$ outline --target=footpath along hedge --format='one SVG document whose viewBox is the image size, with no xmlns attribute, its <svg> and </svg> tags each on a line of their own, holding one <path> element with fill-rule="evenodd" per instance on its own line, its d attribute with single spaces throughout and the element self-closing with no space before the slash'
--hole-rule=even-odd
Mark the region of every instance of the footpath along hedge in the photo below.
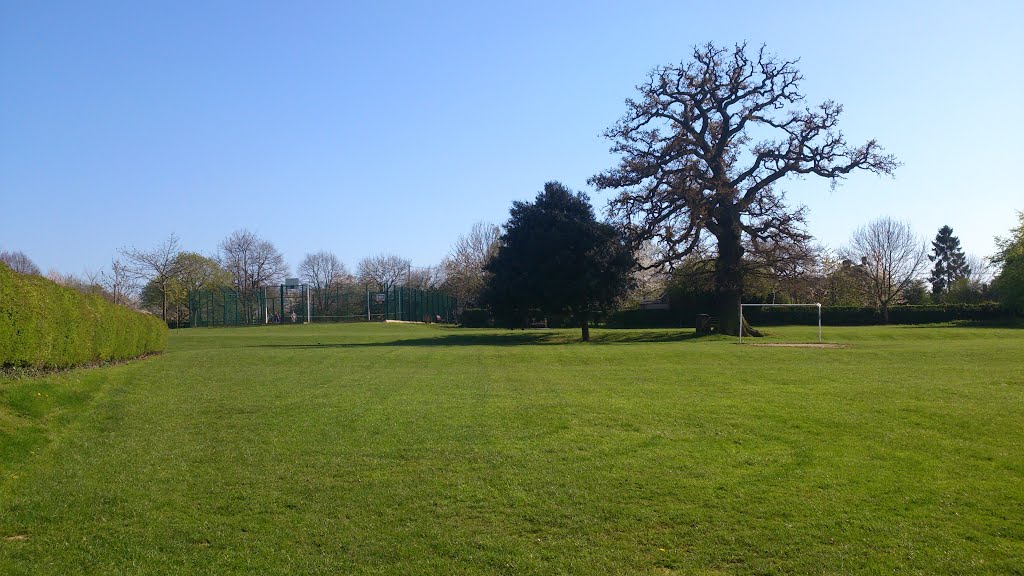
<svg viewBox="0 0 1024 576">
<path fill-rule="evenodd" d="M 100 297 L 85 295 L 38 276 L 17 274 L 0 263 L 0 366 L 44 368 L 62 368 L 104 361 L 129 359 L 150 353 L 163 351 L 166 347 L 168 330 L 162 321 L 155 317 L 111 304 Z"/>
</svg>

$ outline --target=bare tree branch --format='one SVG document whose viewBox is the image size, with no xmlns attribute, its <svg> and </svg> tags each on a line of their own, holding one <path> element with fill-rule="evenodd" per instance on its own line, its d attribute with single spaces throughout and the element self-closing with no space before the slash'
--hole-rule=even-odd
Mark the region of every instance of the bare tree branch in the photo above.
<svg viewBox="0 0 1024 576">
<path fill-rule="evenodd" d="M 126 264 L 115 258 L 112 260 L 110 271 L 104 271 L 100 273 L 100 278 L 103 286 L 110 295 L 111 299 L 114 304 L 131 307 L 134 303 L 132 296 L 138 289 L 138 283 L 136 275 L 135 276 Z"/>
<path fill-rule="evenodd" d="M 381 291 L 386 292 L 395 286 L 407 280 L 411 272 L 411 260 L 392 254 L 382 254 L 365 258 L 360 261 L 357 268 L 357 276 L 361 282 L 376 285 Z"/>
<path fill-rule="evenodd" d="M 778 59 L 762 47 L 754 53 L 743 43 L 727 49 L 709 43 L 694 48 L 691 61 L 657 68 L 637 88 L 641 97 L 626 101 L 627 113 L 604 134 L 613 142 L 611 151 L 620 157 L 618 166 L 594 176 L 588 181 L 599 188 L 618 190 L 608 209 L 630 233 L 634 246 L 650 240 L 661 246 L 659 265 L 677 262 L 700 247 L 708 235 L 714 238 L 717 247 L 716 282 L 723 317 L 734 316 L 743 291 L 744 261 L 759 262 L 810 238 L 804 230 L 804 209 L 786 207 L 783 193 L 775 188 L 790 176 L 814 175 L 837 181 L 856 169 L 890 175 L 898 163 L 873 140 L 858 146 L 848 144 L 837 125 L 843 106 L 829 100 L 814 108 L 806 107 L 798 85 L 803 79 L 796 67 L 798 61 Z"/>
<path fill-rule="evenodd" d="M 500 236 L 500 227 L 484 222 L 476 222 L 468 233 L 459 237 L 446 258 L 442 261 L 441 266 L 444 275 L 443 286 L 462 306 L 471 305 L 479 305 L 488 276 L 484 268 L 488 261 L 496 253 Z"/>
<path fill-rule="evenodd" d="M 299 277 L 312 289 L 314 309 L 323 315 L 334 303 L 335 293 L 330 289 L 345 282 L 348 278 L 349 274 L 344 264 L 332 253 L 325 251 L 320 251 L 311 254 L 307 254 L 299 266 L 298 271 Z"/>
<path fill-rule="evenodd" d="M 0 251 L 0 261 L 7 265 L 13 271 L 22 274 L 41 275 L 41 272 L 37 265 L 23 252 L 19 251 Z"/>
<path fill-rule="evenodd" d="M 884 321 L 888 323 L 888 310 L 891 304 L 897 303 L 904 289 L 927 268 L 927 245 L 923 239 L 915 236 L 909 224 L 886 218 L 880 218 L 860 228 L 852 235 L 849 246 L 840 251 L 844 257 L 851 260 L 861 280 L 860 285 L 862 292 L 876 303 L 882 311 Z"/>
<path fill-rule="evenodd" d="M 178 260 L 180 249 L 178 238 L 172 233 L 169 237 L 156 247 L 148 251 L 135 248 L 123 248 L 119 251 L 124 259 L 124 271 L 127 276 L 137 280 L 143 280 L 154 283 L 158 288 L 161 294 L 161 319 L 166 320 L 168 283 L 180 272 L 180 264 Z"/>
<path fill-rule="evenodd" d="M 251 291 L 252 289 L 282 282 L 288 273 L 288 267 L 283 258 L 271 242 L 260 238 L 250 231 L 243 229 L 234 232 L 221 242 L 219 259 L 220 263 L 231 275 L 236 288 L 243 291 Z"/>
</svg>

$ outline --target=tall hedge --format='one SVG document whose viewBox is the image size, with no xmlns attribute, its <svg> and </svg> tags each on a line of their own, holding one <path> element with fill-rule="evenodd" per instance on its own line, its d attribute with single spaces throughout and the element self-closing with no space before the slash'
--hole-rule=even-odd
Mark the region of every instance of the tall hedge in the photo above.
<svg viewBox="0 0 1024 576">
<path fill-rule="evenodd" d="M 168 331 L 164 323 L 156 317 L 111 304 L 100 297 L 85 295 L 38 276 L 17 274 L 0 263 L 0 366 L 59 368 L 104 361 L 126 359 L 165 349 Z"/>
<path fill-rule="evenodd" d="M 684 316 L 684 312 L 679 310 L 659 309 L 630 309 L 617 311 L 609 315 L 606 321 L 606 326 L 612 328 L 654 328 L 691 327 L 695 324 L 695 315 Z"/>
<path fill-rule="evenodd" d="M 905 305 L 889 307 L 889 323 L 899 325 L 929 324 L 961 320 L 988 321 L 1003 319 L 1009 317 L 1009 311 L 994 303 L 979 304 L 921 305 Z M 744 315 L 751 324 L 764 326 L 794 324 L 817 324 L 817 309 L 812 307 L 751 307 L 744 309 Z M 882 325 L 882 314 L 877 308 L 862 307 L 822 306 L 822 321 L 824 325 L 841 326 Z"/>
<path fill-rule="evenodd" d="M 895 306 L 890 308 L 890 324 L 924 324 L 963 320 L 986 321 L 997 320 L 1009 317 L 1011 312 L 995 303 L 977 304 Z M 693 327 L 695 320 L 695 314 L 678 310 L 622 310 L 614 313 L 608 317 L 606 326 L 620 328 Z M 818 313 L 815 307 L 751 307 L 744 309 L 744 316 L 753 326 L 766 326 L 796 324 L 812 325 L 817 323 Z M 822 323 L 828 326 L 853 326 L 882 324 L 882 317 L 878 308 L 864 307 L 840 307 L 822 306 Z M 709 313 L 714 313 L 715 309 L 709 309 Z"/>
</svg>

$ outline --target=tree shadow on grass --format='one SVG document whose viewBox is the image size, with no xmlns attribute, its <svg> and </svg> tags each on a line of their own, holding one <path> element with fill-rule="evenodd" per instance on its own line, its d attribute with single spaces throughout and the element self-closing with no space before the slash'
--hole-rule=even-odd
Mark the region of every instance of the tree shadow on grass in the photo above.
<svg viewBox="0 0 1024 576">
<path fill-rule="evenodd" d="M 676 342 L 696 339 L 696 334 L 691 330 L 661 330 L 653 331 L 631 330 L 610 330 L 592 333 L 590 343 L 582 343 L 578 333 L 562 331 L 514 331 L 495 333 L 450 334 L 424 338 L 414 338 L 381 342 L 301 343 L 275 344 L 257 344 L 252 347 L 305 349 L 312 348 L 410 347 L 485 346 L 557 345 L 566 344 L 606 345 L 611 344 Z"/>
</svg>

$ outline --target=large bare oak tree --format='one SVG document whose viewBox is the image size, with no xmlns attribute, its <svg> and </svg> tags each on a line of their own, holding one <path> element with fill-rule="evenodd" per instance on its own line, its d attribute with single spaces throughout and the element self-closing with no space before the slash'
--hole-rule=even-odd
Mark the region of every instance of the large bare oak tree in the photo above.
<svg viewBox="0 0 1024 576">
<path fill-rule="evenodd" d="M 884 154 L 875 139 L 858 146 L 849 146 L 837 125 L 843 106 L 829 100 L 815 107 L 804 106 L 796 60 L 781 60 L 762 48 L 750 54 L 745 43 L 728 48 L 707 44 L 693 48 L 692 62 L 656 68 L 639 88 L 640 98 L 627 100 L 627 113 L 604 134 L 613 142 L 612 152 L 620 156 L 619 165 L 590 179 L 600 189 L 618 190 L 610 205 L 611 213 L 624 223 L 636 243 L 654 239 L 663 253 L 651 266 L 677 262 L 710 239 L 715 245 L 715 283 L 722 329 L 730 333 L 738 331 L 738 311 L 744 290 L 744 261 L 768 258 L 781 247 L 807 241 L 802 208 L 788 208 L 779 184 L 788 176 L 814 175 L 836 180 L 858 169 L 890 175 L 898 164 L 893 156 Z"/>
</svg>

